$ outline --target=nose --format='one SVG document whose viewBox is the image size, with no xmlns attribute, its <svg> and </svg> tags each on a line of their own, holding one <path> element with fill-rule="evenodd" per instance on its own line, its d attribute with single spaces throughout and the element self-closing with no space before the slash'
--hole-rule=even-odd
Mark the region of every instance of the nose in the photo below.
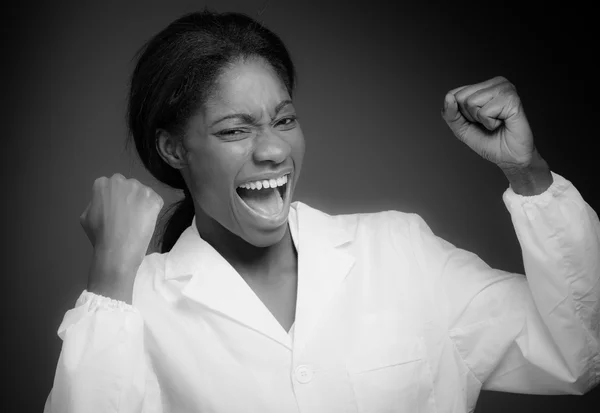
<svg viewBox="0 0 600 413">
<path fill-rule="evenodd" d="M 257 138 L 256 144 L 253 155 L 254 161 L 257 163 L 265 163 L 267 162 L 275 164 L 279 164 L 285 161 L 285 159 L 289 156 L 291 149 L 291 145 L 272 130 L 268 130 L 262 132 Z"/>
</svg>

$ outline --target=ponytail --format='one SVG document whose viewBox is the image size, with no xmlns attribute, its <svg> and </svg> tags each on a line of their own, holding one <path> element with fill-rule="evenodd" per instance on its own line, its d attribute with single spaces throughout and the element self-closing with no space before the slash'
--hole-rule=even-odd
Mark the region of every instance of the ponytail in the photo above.
<svg viewBox="0 0 600 413">
<path fill-rule="evenodd" d="M 157 247 L 163 253 L 169 252 L 183 232 L 191 223 L 195 213 L 193 199 L 180 172 L 164 161 L 156 145 L 157 131 L 164 130 L 174 137 L 182 138 L 191 118 L 214 92 L 219 75 L 233 63 L 249 57 L 260 57 L 269 63 L 286 87 L 288 94 L 292 96 L 296 78 L 295 69 L 288 51 L 279 37 L 261 24 L 248 16 L 240 13 L 216 13 L 205 10 L 186 15 L 176 20 L 150 39 L 138 52 L 135 66 L 130 81 L 127 112 L 127 124 L 130 133 L 128 143 L 132 140 L 139 156 L 147 170 L 160 182 L 172 188 L 184 190 L 184 198 L 169 207 L 160 219 L 163 230 L 157 240 Z"/>
<path fill-rule="evenodd" d="M 175 210 L 164 225 L 164 229 L 162 233 L 160 244 L 160 252 L 165 253 L 170 251 L 181 235 L 191 224 L 195 213 L 193 199 L 187 187 L 184 190 L 184 198 L 169 207 L 161 220 L 163 220 L 173 208 Z"/>
</svg>

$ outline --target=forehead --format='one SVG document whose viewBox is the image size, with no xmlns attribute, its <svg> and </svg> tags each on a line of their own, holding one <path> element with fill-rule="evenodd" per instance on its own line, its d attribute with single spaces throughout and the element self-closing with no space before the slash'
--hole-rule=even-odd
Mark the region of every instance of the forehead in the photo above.
<svg viewBox="0 0 600 413">
<path fill-rule="evenodd" d="M 236 111 L 252 112 L 263 111 L 269 111 L 282 101 L 291 98 L 284 84 L 272 67 L 262 60 L 252 59 L 238 62 L 224 71 L 217 80 L 214 92 L 207 100 L 206 108 L 209 112 Z"/>
</svg>

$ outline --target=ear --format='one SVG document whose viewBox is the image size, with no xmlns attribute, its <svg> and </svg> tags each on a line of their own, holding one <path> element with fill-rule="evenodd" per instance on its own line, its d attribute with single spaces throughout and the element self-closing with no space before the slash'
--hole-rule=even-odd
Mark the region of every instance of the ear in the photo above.
<svg viewBox="0 0 600 413">
<path fill-rule="evenodd" d="M 183 145 L 183 140 L 173 136 L 163 129 L 158 129 L 156 133 L 156 148 L 159 154 L 164 161 L 175 169 L 181 169 L 187 166 L 187 163 L 185 157 L 185 149 Z"/>
</svg>

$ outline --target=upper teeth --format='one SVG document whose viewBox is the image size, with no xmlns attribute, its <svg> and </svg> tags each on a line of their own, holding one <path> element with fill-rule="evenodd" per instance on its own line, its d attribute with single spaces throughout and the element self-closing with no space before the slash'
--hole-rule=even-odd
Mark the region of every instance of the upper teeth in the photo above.
<svg viewBox="0 0 600 413">
<path fill-rule="evenodd" d="M 239 186 L 240 188 L 251 189 L 257 189 L 259 190 L 263 188 L 275 188 L 279 186 L 282 186 L 288 182 L 288 174 L 283 176 L 276 179 L 265 180 L 261 180 L 252 182 L 248 182 Z"/>
</svg>

